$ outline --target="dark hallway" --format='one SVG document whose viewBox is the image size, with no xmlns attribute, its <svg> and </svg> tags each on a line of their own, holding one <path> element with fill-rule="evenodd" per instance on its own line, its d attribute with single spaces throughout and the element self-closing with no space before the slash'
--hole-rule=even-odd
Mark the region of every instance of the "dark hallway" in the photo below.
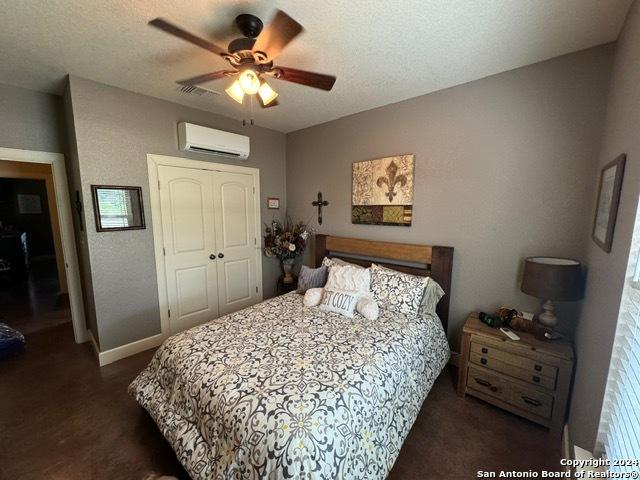
<svg viewBox="0 0 640 480">
<path fill-rule="evenodd" d="M 46 182 L 40 179 L 12 178 L 0 178 L 0 321 L 26 334 L 71 321 L 66 285 L 60 285 L 58 265 L 56 261 L 56 250 Z"/>
</svg>

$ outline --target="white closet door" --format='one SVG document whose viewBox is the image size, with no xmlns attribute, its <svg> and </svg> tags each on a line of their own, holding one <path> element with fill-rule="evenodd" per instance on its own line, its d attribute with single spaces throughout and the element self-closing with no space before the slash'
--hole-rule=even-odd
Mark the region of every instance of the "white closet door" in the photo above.
<svg viewBox="0 0 640 480">
<path fill-rule="evenodd" d="M 214 189 L 214 203 L 216 207 L 216 243 L 218 250 L 217 266 L 219 309 L 220 315 L 232 312 L 253 304 L 258 301 L 256 270 L 256 259 L 257 239 L 253 176 L 239 173 L 215 172 L 213 179 Z"/>
<path fill-rule="evenodd" d="M 214 203 L 213 179 L 214 173 L 210 171 L 164 166 L 158 167 L 165 258 L 165 267 L 170 314 L 169 321 L 171 334 L 211 320 L 218 316 L 217 266 Z"/>
</svg>

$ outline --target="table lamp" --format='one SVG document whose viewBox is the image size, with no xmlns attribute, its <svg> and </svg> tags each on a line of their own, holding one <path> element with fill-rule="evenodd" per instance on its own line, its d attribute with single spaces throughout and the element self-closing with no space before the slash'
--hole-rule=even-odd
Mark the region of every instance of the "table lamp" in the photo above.
<svg viewBox="0 0 640 480">
<path fill-rule="evenodd" d="M 580 262 L 571 259 L 539 256 L 525 259 L 524 273 L 521 286 L 521 291 L 537 298 L 544 300 L 543 311 L 538 317 L 538 321 L 544 326 L 552 328 L 557 327 L 558 319 L 554 312 L 552 301 L 576 301 L 583 298 L 583 282 L 582 267 Z"/>
</svg>

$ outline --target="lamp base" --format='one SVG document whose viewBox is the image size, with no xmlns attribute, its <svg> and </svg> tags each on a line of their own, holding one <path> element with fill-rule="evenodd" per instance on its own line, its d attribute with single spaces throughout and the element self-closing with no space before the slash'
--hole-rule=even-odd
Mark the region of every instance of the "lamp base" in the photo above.
<svg viewBox="0 0 640 480">
<path fill-rule="evenodd" d="M 547 300 L 543 305 L 543 313 L 539 314 L 538 319 L 539 323 L 551 329 L 555 328 L 558 324 L 558 318 L 554 312 L 554 307 L 551 301 Z"/>
</svg>

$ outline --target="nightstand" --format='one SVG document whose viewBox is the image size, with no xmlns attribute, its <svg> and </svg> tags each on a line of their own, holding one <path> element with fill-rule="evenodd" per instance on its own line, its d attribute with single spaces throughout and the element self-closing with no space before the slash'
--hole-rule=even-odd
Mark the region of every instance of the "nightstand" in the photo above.
<svg viewBox="0 0 640 480">
<path fill-rule="evenodd" d="M 297 278 L 296 281 L 292 283 L 286 284 L 283 281 L 283 277 L 281 276 L 278 280 L 276 288 L 276 295 L 281 295 L 297 290 Z"/>
<path fill-rule="evenodd" d="M 515 332 L 522 338 L 516 341 L 510 340 L 497 329 L 491 328 L 479 320 L 478 315 L 475 311 L 467 318 L 463 331 L 459 374 L 457 391 L 460 396 L 471 395 L 549 428 L 554 434 L 561 434 L 564 425 L 574 364 L 574 356 L 571 344 L 563 340 L 545 341 L 539 340 L 529 333 Z"/>
</svg>

